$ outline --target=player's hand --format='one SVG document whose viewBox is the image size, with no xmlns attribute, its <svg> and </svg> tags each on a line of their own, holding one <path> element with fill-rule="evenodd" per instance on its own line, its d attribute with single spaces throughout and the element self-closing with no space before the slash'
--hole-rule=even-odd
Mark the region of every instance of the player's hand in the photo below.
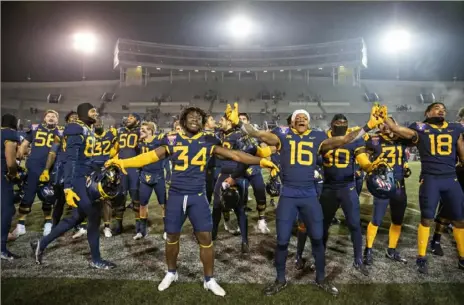
<svg viewBox="0 0 464 305">
<path fill-rule="evenodd" d="M 64 190 L 66 202 L 68 205 L 74 208 L 77 208 L 77 204 L 76 201 L 80 201 L 80 197 L 71 189 L 69 188 Z"/>
<path fill-rule="evenodd" d="M 9 173 L 5 174 L 5 178 L 8 179 L 6 180 L 12 183 L 19 183 L 21 178 L 20 177 L 19 173 L 17 172 L 16 171 L 16 175 L 12 175 L 12 174 L 8 172 Z"/>
<path fill-rule="evenodd" d="M 271 170 L 271 177 L 275 177 L 279 171 L 279 168 L 272 162 L 268 160 L 263 158 L 260 162 L 260 167 L 263 168 L 270 168 Z"/>
<path fill-rule="evenodd" d="M 369 121 L 367 122 L 367 126 L 371 129 L 372 129 L 376 128 L 379 124 L 383 123 L 387 117 L 388 113 L 387 107 L 385 106 L 380 106 L 376 104 L 372 106 Z"/>
<path fill-rule="evenodd" d="M 318 170 L 314 170 L 314 178 L 317 179 L 322 179 L 322 176 Z"/>
<path fill-rule="evenodd" d="M 48 182 L 50 180 L 49 171 L 50 170 L 45 169 L 40 176 L 39 179 L 40 182 Z"/>
<path fill-rule="evenodd" d="M 386 161 L 386 159 L 382 158 L 378 158 L 373 162 L 372 162 L 367 170 L 368 174 L 369 173 L 371 172 L 380 166 L 381 165 L 383 165 L 388 167 L 388 165 Z"/>
<path fill-rule="evenodd" d="M 233 177 L 229 177 L 225 179 L 224 182 L 228 184 L 230 185 L 228 186 L 234 186 L 236 184 L 235 179 L 231 178 Z"/>
<path fill-rule="evenodd" d="M 238 125 L 240 120 L 239 119 L 238 103 L 234 103 L 234 109 L 229 105 L 231 104 L 227 104 L 225 113 L 228 120 L 231 121 L 234 126 Z"/>
<path fill-rule="evenodd" d="M 124 160 L 120 159 L 117 155 L 115 157 L 105 162 L 104 166 L 107 168 L 111 166 L 116 166 L 121 170 L 123 174 L 127 175 L 127 172 L 124 167 Z"/>
</svg>

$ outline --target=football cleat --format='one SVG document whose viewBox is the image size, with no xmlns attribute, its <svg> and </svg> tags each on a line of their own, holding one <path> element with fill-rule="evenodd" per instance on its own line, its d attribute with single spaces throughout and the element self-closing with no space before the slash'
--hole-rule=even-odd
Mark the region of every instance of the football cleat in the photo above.
<svg viewBox="0 0 464 305">
<path fill-rule="evenodd" d="M 301 257 L 298 256 L 295 260 L 295 269 L 298 270 L 303 270 L 305 266 L 306 260 Z"/>
<path fill-rule="evenodd" d="M 1 259 L 4 260 L 9 260 L 9 261 L 20 258 L 20 256 L 12 253 L 10 251 L 6 250 L 1 252 Z"/>
<path fill-rule="evenodd" d="M 81 227 L 80 227 L 76 233 L 71 237 L 74 239 L 76 239 L 86 235 L 87 234 L 87 230 L 85 228 Z"/>
<path fill-rule="evenodd" d="M 48 222 L 44 224 L 43 235 L 43 236 L 47 236 L 49 233 L 50 235 L 50 233 L 52 229 L 52 223 Z"/>
<path fill-rule="evenodd" d="M 218 284 L 214 278 L 211 278 L 208 282 L 204 281 L 204 285 L 203 286 L 205 290 L 209 290 L 213 292 L 215 295 L 224 297 L 226 294 L 225 290 Z"/>
<path fill-rule="evenodd" d="M 275 282 L 267 286 L 264 290 L 264 294 L 267 296 L 275 295 L 276 294 L 288 286 L 287 281 L 281 282 L 277 280 Z"/>
<path fill-rule="evenodd" d="M 363 275 L 368 276 L 369 274 L 369 270 L 368 270 L 366 265 L 361 262 L 354 262 L 353 265 L 354 268 L 362 273 Z"/>
<path fill-rule="evenodd" d="M 101 261 L 93 262 L 93 260 L 90 264 L 90 267 L 94 269 L 105 270 L 107 270 L 115 268 L 117 266 L 113 263 L 105 260 L 99 260 Z"/>
<path fill-rule="evenodd" d="M 173 282 L 177 282 L 178 278 L 178 273 L 167 272 L 165 276 L 161 282 L 158 286 L 158 290 L 161 291 L 163 291 L 170 287 L 170 286 Z"/>
<path fill-rule="evenodd" d="M 444 256 L 444 253 L 442 248 L 440 242 L 437 242 L 432 240 L 431 242 L 431 246 L 432 254 L 439 256 Z"/>
<path fill-rule="evenodd" d="M 15 237 L 15 238 L 19 238 L 18 237 L 23 235 L 26 234 L 26 230 L 25 225 L 19 224 L 18 223 L 15 229 L 12 233 Z"/>
<path fill-rule="evenodd" d="M 163 239 L 166 240 L 167 240 L 167 234 L 165 231 L 163 234 Z"/>
<path fill-rule="evenodd" d="M 369 265 L 369 266 L 373 264 L 373 253 L 372 248 L 368 248 L 366 247 L 364 251 L 364 257 L 363 262 L 365 265 Z"/>
<path fill-rule="evenodd" d="M 248 254 L 250 252 L 249 245 L 248 243 L 243 243 L 242 241 L 241 248 L 241 253 L 244 254 Z"/>
<path fill-rule="evenodd" d="M 139 232 L 140 233 L 138 233 L 132 238 L 135 240 L 139 240 L 144 238 L 146 236 L 144 235 L 143 234 Z"/>
<path fill-rule="evenodd" d="M 109 227 L 105 227 L 103 231 L 105 237 L 109 238 L 112 237 L 112 233 L 110 228 Z"/>
<path fill-rule="evenodd" d="M 407 260 L 403 258 L 402 257 L 399 252 L 392 248 L 387 248 L 386 255 L 386 257 L 394 261 L 401 262 L 401 263 L 406 264 L 407 262 Z"/>
<path fill-rule="evenodd" d="M 35 240 L 37 241 L 31 241 L 30 245 L 32 249 L 36 264 L 42 264 L 42 262 L 44 251 L 42 250 L 40 250 L 40 239 Z"/>
<path fill-rule="evenodd" d="M 229 222 L 231 221 L 225 221 L 224 224 L 224 229 L 228 232 L 234 235 L 238 234 L 240 233 L 240 229 L 239 228 L 235 229 L 233 228 L 234 226 Z"/>
<path fill-rule="evenodd" d="M 416 264 L 418 268 L 419 273 L 426 274 L 428 274 L 428 268 L 427 261 L 425 257 L 420 257 L 422 258 L 417 258 L 416 263 Z"/>
<path fill-rule="evenodd" d="M 258 220 L 258 222 L 257 227 L 259 231 L 263 234 L 266 234 L 270 232 L 269 228 L 268 227 L 265 219 L 262 219 Z"/>
<path fill-rule="evenodd" d="M 334 296 L 336 296 L 339 294 L 339 290 L 328 281 L 325 278 L 324 280 L 315 282 L 317 287 L 329 293 Z"/>
</svg>

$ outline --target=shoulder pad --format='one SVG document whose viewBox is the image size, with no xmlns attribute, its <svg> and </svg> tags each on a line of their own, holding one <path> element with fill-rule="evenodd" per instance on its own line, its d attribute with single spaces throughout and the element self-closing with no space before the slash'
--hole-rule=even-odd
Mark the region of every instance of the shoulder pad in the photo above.
<svg viewBox="0 0 464 305">
<path fill-rule="evenodd" d="M 178 133 L 175 131 L 171 131 L 166 134 L 167 135 L 175 135 Z"/>
<path fill-rule="evenodd" d="M 64 135 L 68 135 L 66 136 L 73 135 L 86 135 L 86 129 L 81 125 L 77 123 L 69 123 L 66 127 L 64 131 Z"/>
<path fill-rule="evenodd" d="M 158 140 L 160 140 L 164 138 L 165 136 L 165 134 L 164 133 L 160 133 L 157 137 Z"/>
</svg>

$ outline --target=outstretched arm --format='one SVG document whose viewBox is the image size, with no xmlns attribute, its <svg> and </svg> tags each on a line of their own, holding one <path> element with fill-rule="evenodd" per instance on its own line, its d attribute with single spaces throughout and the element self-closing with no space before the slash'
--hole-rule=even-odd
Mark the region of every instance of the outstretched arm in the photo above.
<svg viewBox="0 0 464 305">
<path fill-rule="evenodd" d="M 228 159 L 230 159 L 237 162 L 252 165 L 259 165 L 262 159 L 258 157 L 250 155 L 250 154 L 235 150 L 231 150 L 220 146 L 214 146 L 214 151 L 212 152 L 216 155 L 218 155 Z"/>
<path fill-rule="evenodd" d="M 357 129 L 343 136 L 332 137 L 324 140 L 321 144 L 320 149 L 319 147 L 319 152 L 322 153 L 326 152 L 330 150 L 335 149 L 351 142 L 355 140 L 362 129 Z"/>
<path fill-rule="evenodd" d="M 132 158 L 124 159 L 115 158 L 108 160 L 105 164 L 105 168 L 111 165 L 115 165 L 122 168 L 122 169 L 127 168 L 140 168 L 150 164 L 155 163 L 165 158 L 167 150 L 165 146 L 160 146 L 154 150 L 144 153 Z"/>
<path fill-rule="evenodd" d="M 415 144 L 417 143 L 418 139 L 418 135 L 416 131 L 412 129 L 403 126 L 397 125 L 390 117 L 385 120 L 385 124 L 389 127 L 391 131 L 402 138 L 410 140 Z"/>
<path fill-rule="evenodd" d="M 242 124 L 241 129 L 250 136 L 256 138 L 270 146 L 277 146 L 281 143 L 280 142 L 279 138 L 274 134 L 270 132 L 258 130 L 253 126 L 250 124 Z"/>
</svg>

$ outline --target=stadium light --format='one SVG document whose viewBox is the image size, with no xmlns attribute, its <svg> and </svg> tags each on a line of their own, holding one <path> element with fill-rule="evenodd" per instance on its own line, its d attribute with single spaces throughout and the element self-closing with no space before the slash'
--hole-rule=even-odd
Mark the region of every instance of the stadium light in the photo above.
<svg viewBox="0 0 464 305">
<path fill-rule="evenodd" d="M 234 39 L 242 39 L 246 38 L 252 33 L 253 29 L 253 25 L 250 19 L 244 16 L 239 15 L 232 18 L 229 22 L 227 27 L 230 34 Z"/>
<path fill-rule="evenodd" d="M 73 38 L 74 43 L 74 47 L 76 50 L 85 54 L 93 53 L 94 52 L 96 48 L 96 44 L 97 40 L 95 35 L 91 33 L 76 33 Z"/>
<path fill-rule="evenodd" d="M 401 29 L 397 29 L 391 31 L 386 34 L 383 40 L 382 46 L 384 51 L 391 54 L 396 54 L 408 50 L 410 47 L 411 36 L 409 32 Z"/>
</svg>

